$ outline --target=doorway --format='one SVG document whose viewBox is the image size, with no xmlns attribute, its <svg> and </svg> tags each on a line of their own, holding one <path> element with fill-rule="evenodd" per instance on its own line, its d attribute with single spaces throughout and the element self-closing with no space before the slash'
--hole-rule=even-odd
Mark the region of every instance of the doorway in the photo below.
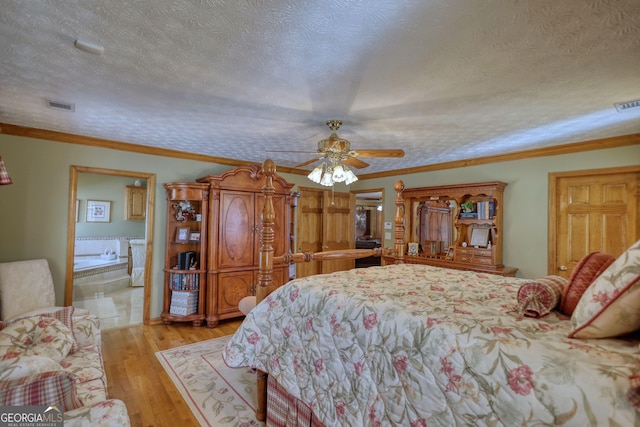
<svg viewBox="0 0 640 427">
<path fill-rule="evenodd" d="M 69 190 L 69 206 L 65 287 L 65 304 L 85 308 L 100 317 L 105 329 L 136 323 L 148 323 L 150 318 L 150 277 L 153 240 L 153 209 L 155 197 L 155 174 L 76 166 L 71 166 Z M 142 191 L 146 201 L 127 214 L 129 187 L 134 187 L 137 195 L 146 182 L 146 194 Z M 138 196 L 133 197 L 134 204 L 139 202 Z M 140 265 L 133 265 L 135 259 L 140 260 Z M 96 211 L 100 216 L 94 218 Z"/>
<path fill-rule="evenodd" d="M 384 239 L 383 189 L 366 190 L 354 191 L 356 202 L 354 215 L 355 245 L 355 249 L 371 249 L 382 246 Z M 372 256 L 355 260 L 355 268 L 363 268 L 381 265 L 381 258 Z"/>
<path fill-rule="evenodd" d="M 603 252 L 617 257 L 640 238 L 640 166 L 554 173 L 549 174 L 549 259 L 548 272 L 568 279 L 577 263 L 586 255 L 592 252 Z"/>
</svg>

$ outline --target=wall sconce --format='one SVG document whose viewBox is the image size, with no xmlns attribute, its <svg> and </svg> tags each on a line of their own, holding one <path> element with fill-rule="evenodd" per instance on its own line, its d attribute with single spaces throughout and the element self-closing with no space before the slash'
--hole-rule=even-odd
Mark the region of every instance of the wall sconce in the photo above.
<svg viewBox="0 0 640 427">
<path fill-rule="evenodd" d="M 9 175 L 4 162 L 1 156 L 0 157 L 0 185 L 7 185 L 12 184 L 12 181 Z"/>
</svg>

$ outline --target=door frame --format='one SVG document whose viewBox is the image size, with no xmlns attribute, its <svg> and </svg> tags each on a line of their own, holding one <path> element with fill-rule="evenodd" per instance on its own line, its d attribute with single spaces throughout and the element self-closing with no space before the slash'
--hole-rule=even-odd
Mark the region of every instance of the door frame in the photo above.
<svg viewBox="0 0 640 427">
<path fill-rule="evenodd" d="M 145 228 L 146 237 L 144 280 L 143 324 L 149 324 L 150 318 L 151 272 L 154 225 L 155 185 L 156 178 L 155 174 L 140 172 L 98 168 L 84 166 L 70 165 L 68 215 L 65 286 L 64 305 L 69 307 L 73 303 L 73 272 L 75 245 L 76 215 L 78 173 L 90 173 L 114 176 L 145 179 L 147 183 L 147 198 Z"/>
<path fill-rule="evenodd" d="M 548 196 L 549 202 L 548 225 L 548 274 L 557 274 L 558 263 L 557 262 L 557 220 L 559 208 L 556 193 L 559 180 L 570 177 L 582 177 L 602 175 L 607 175 L 623 173 L 640 173 L 640 166 L 629 166 L 625 167 L 618 167 L 598 169 L 582 170 L 559 172 L 549 172 Z"/>
<path fill-rule="evenodd" d="M 380 202 L 383 209 L 382 211 L 382 215 L 380 215 L 380 224 L 378 224 L 379 228 L 381 232 L 381 242 L 383 247 L 385 239 L 384 235 L 385 231 L 384 226 L 384 221 L 385 217 L 384 215 L 385 211 L 384 207 L 385 203 L 385 188 L 373 188 L 371 189 L 352 190 L 351 193 L 355 195 L 356 199 L 356 205 L 357 203 L 358 195 L 370 193 L 380 193 Z M 355 211 L 352 213 L 353 217 L 353 222 L 355 222 Z M 355 229 L 354 232 L 355 235 Z"/>
</svg>

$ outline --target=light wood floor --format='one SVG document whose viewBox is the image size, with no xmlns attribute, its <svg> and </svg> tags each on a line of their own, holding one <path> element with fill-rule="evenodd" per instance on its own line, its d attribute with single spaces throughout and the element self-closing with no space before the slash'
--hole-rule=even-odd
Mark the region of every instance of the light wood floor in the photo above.
<svg viewBox="0 0 640 427">
<path fill-rule="evenodd" d="M 102 351 L 108 383 L 109 396 L 124 401 L 127 406 L 132 426 L 181 427 L 195 426 L 199 425 L 186 404 L 155 356 L 155 352 L 187 344 L 232 334 L 239 327 L 241 320 L 221 322 L 217 328 L 193 327 L 191 323 L 176 323 L 169 326 L 161 325 L 136 325 L 102 331 Z"/>
</svg>

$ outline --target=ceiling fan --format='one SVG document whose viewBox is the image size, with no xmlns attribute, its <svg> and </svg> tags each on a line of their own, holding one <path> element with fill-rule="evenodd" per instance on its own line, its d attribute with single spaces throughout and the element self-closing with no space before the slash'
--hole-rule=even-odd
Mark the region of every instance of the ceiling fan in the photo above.
<svg viewBox="0 0 640 427">
<path fill-rule="evenodd" d="M 342 124 L 342 120 L 328 120 L 326 123 L 332 132 L 329 137 L 318 142 L 318 147 L 316 153 L 320 156 L 295 166 L 296 167 L 302 167 L 322 159 L 327 158 L 333 163 L 341 162 L 357 168 L 363 168 L 369 166 L 369 164 L 359 159 L 359 157 L 372 158 L 402 158 L 405 152 L 401 149 L 354 150 L 351 149 L 349 141 L 342 138 L 337 135 L 337 131 Z"/>
</svg>

